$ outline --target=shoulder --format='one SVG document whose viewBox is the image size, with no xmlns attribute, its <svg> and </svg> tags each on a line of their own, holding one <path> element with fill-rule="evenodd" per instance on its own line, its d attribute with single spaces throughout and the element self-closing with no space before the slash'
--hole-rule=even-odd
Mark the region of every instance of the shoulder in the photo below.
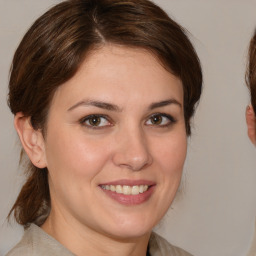
<svg viewBox="0 0 256 256">
<path fill-rule="evenodd" d="M 8 252 L 6 256 L 23 256 L 27 255 L 31 256 L 34 255 L 33 252 L 33 238 L 34 228 L 32 224 L 27 230 L 26 229 L 22 238 L 18 244 L 11 250 Z"/>
<path fill-rule="evenodd" d="M 191 254 L 178 247 L 171 245 L 169 242 L 159 235 L 153 232 L 151 235 L 149 243 L 150 253 L 151 256 L 165 256 L 169 255 L 176 256 L 192 256 Z"/>
<path fill-rule="evenodd" d="M 52 237 L 50 236 L 46 233 L 39 227 L 33 224 L 31 224 L 31 225 L 25 232 L 21 240 L 12 250 L 8 252 L 6 256 L 42 256 L 46 255 L 57 256 L 72 256 L 74 255 L 70 252 L 62 245 Z"/>
<path fill-rule="evenodd" d="M 25 231 L 25 232 L 20 242 L 12 249 L 5 255 L 8 256 L 18 256 L 33 255 L 33 246 L 31 246 L 31 241 L 29 241 L 29 231 Z"/>
<path fill-rule="evenodd" d="M 20 245 L 20 243 L 18 244 L 10 251 L 5 255 L 8 256 L 18 256 L 33 255 L 30 249 L 26 246 L 24 246 Z"/>
</svg>

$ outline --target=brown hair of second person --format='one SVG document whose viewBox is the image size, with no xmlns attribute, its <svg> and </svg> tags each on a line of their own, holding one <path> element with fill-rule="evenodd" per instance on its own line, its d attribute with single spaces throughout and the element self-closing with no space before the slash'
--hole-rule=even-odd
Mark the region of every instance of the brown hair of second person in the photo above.
<svg viewBox="0 0 256 256">
<path fill-rule="evenodd" d="M 247 84 L 250 90 L 251 103 L 255 114 L 256 112 L 256 29 L 250 43 L 249 50 L 247 75 L 246 80 L 247 78 Z"/>
</svg>

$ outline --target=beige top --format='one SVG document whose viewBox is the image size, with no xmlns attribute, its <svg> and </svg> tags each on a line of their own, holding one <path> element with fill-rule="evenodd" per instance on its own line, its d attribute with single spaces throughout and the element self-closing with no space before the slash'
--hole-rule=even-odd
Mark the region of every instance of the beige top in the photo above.
<svg viewBox="0 0 256 256">
<path fill-rule="evenodd" d="M 46 233 L 39 227 L 32 223 L 31 225 L 25 232 L 21 241 L 5 256 L 43 256 L 47 255 L 56 256 L 74 256 L 74 254 L 67 250 L 65 247 L 52 237 Z M 151 256 L 192 256 L 192 255 L 177 247 L 170 245 L 166 240 L 155 233 L 152 233 L 149 243 L 150 253 Z"/>
<path fill-rule="evenodd" d="M 256 256 L 256 221 L 255 224 L 255 230 L 253 239 L 251 247 L 248 254 L 246 255 L 249 256 Z"/>
</svg>

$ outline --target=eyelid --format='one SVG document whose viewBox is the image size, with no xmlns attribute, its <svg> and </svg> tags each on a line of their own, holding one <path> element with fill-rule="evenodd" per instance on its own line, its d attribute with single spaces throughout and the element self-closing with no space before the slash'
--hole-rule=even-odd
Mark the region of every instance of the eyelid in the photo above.
<svg viewBox="0 0 256 256">
<path fill-rule="evenodd" d="M 172 125 L 176 123 L 177 121 L 172 115 L 165 113 L 159 113 L 161 112 L 152 114 L 147 118 L 146 122 L 152 118 L 153 117 L 157 116 L 161 116 L 167 118 L 169 120 L 168 124 L 160 125 L 162 124 L 157 125 L 156 123 L 155 125 L 153 124 L 148 126 L 161 127 L 167 127 Z"/>
<path fill-rule="evenodd" d="M 83 126 L 90 129 L 103 129 L 114 125 L 114 123 L 112 119 L 107 115 L 101 114 L 91 114 L 84 117 L 79 120 L 79 123 Z M 148 116 L 145 122 L 146 125 L 150 126 L 159 127 L 159 128 L 163 127 L 167 127 L 172 125 L 176 123 L 178 121 L 171 115 L 166 113 L 162 113 L 158 112 L 159 113 L 154 113 Z M 103 118 L 109 123 L 106 125 L 99 126 L 95 126 L 88 124 L 86 124 L 87 121 L 94 117 L 99 118 Z M 160 116 L 168 119 L 169 120 L 167 124 L 147 124 L 148 121 L 152 118 L 156 116 Z"/>
<path fill-rule="evenodd" d="M 84 117 L 79 120 L 79 123 L 83 126 L 90 129 L 102 129 L 113 125 L 113 121 L 112 120 L 109 116 L 101 114 L 91 114 L 89 115 L 88 115 Z M 108 123 L 107 125 L 99 126 L 95 126 L 86 124 L 86 120 L 87 122 L 90 118 L 94 118 L 92 117 L 102 118 L 106 119 Z"/>
</svg>

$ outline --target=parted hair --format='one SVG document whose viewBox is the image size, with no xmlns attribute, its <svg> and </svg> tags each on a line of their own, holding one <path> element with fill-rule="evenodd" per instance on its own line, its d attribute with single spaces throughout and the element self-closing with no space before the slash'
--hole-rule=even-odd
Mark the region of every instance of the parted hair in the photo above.
<svg viewBox="0 0 256 256">
<path fill-rule="evenodd" d="M 44 135 L 46 131 L 46 121 L 52 98 L 57 88 L 74 76 L 82 63 L 90 52 L 108 43 L 130 47 L 146 49 L 156 56 L 162 65 L 170 72 L 182 80 L 184 95 L 184 113 L 187 135 L 191 134 L 190 121 L 201 94 L 202 86 L 202 72 L 198 57 L 184 29 L 174 21 L 159 7 L 150 1 L 146 0 L 65 0 L 53 7 L 35 21 L 23 38 L 16 51 L 14 56 L 10 73 L 8 104 L 13 114 L 22 112 L 24 116 L 29 117 L 31 124 L 35 130 L 40 129 Z M 21 161 L 27 174 L 27 178 L 10 212 L 9 218 L 13 212 L 17 222 L 26 228 L 32 223 L 42 224 L 48 215 L 51 204 L 48 181 L 48 168 L 40 169 L 33 165 L 26 156 L 22 148 Z"/>
<path fill-rule="evenodd" d="M 250 43 L 248 57 L 248 64 L 246 78 L 247 84 L 250 90 L 251 103 L 254 110 L 254 113 L 256 113 L 256 29 Z"/>
</svg>

